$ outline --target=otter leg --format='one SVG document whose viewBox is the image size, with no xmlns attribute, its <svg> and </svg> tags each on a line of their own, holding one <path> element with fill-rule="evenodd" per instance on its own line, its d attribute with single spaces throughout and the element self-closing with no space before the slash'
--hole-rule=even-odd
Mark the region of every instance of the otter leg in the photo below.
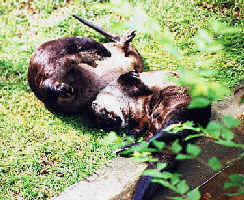
<svg viewBox="0 0 244 200">
<path fill-rule="evenodd" d="M 147 96 L 152 94 L 152 91 L 144 84 L 140 78 L 139 73 L 138 73 L 135 71 L 131 71 L 127 73 L 121 75 L 118 80 L 122 86 L 124 86 L 126 92 L 131 96 Z"/>
<path fill-rule="evenodd" d="M 134 70 L 133 71 L 129 71 L 128 73 L 123 74 L 119 77 L 119 81 L 122 83 L 126 84 L 130 83 L 131 84 L 137 84 L 141 83 L 141 81 L 138 73 Z"/>
<path fill-rule="evenodd" d="M 129 32 L 127 34 L 121 38 L 120 43 L 122 47 L 123 51 L 124 50 L 126 58 L 129 54 L 129 45 L 132 40 L 133 40 L 136 35 L 136 31 L 134 30 Z"/>
</svg>

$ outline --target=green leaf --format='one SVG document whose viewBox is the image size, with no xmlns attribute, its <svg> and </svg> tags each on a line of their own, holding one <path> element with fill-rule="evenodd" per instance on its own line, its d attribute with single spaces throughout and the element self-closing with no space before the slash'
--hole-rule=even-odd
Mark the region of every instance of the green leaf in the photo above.
<svg viewBox="0 0 244 200">
<path fill-rule="evenodd" d="M 192 144 L 187 144 L 187 150 L 186 148 L 187 152 L 188 153 L 196 157 L 197 156 L 201 153 L 201 148 L 199 146 Z"/>
<path fill-rule="evenodd" d="M 240 185 L 236 183 L 235 183 L 228 182 L 224 183 L 224 189 L 227 189 L 233 187 L 239 187 Z"/>
<path fill-rule="evenodd" d="M 130 28 L 128 24 L 125 24 L 119 21 L 119 23 L 117 20 L 116 22 L 112 22 L 111 27 L 111 29 L 115 31 L 116 32 L 122 32 L 124 30 L 128 30 Z"/>
<path fill-rule="evenodd" d="M 148 176 L 156 178 L 163 178 L 164 179 L 165 178 L 164 174 L 155 169 L 148 169 L 144 171 L 143 174 L 144 176 Z"/>
<path fill-rule="evenodd" d="M 160 170 L 161 170 L 167 167 L 167 163 L 163 163 L 159 162 L 161 163 L 157 163 L 157 169 Z"/>
<path fill-rule="evenodd" d="M 167 51 L 173 56 L 176 58 L 179 58 L 181 56 L 181 52 L 180 54 L 179 50 L 175 44 L 173 34 L 168 31 L 166 31 L 162 34 L 163 33 L 155 35 L 156 38 L 158 38 L 159 42 L 165 47 L 166 51 Z"/>
<path fill-rule="evenodd" d="M 207 31 L 203 30 L 199 30 L 198 34 L 198 38 L 207 43 L 211 43 L 213 41 L 212 36 L 213 35 L 210 35 Z"/>
<path fill-rule="evenodd" d="M 138 152 L 140 153 L 145 152 L 155 152 L 156 150 L 157 149 L 149 148 L 148 147 L 148 143 L 144 141 L 142 142 L 141 142 L 137 145 L 132 146 L 132 147 L 127 150 L 123 151 L 127 153 Z"/>
<path fill-rule="evenodd" d="M 165 171 L 163 172 L 162 173 L 165 178 L 166 179 L 170 178 L 174 175 L 172 173 Z"/>
<path fill-rule="evenodd" d="M 223 48 L 222 45 L 218 42 L 214 40 L 213 41 L 213 37 L 212 34 L 211 34 L 204 30 L 200 30 L 195 40 L 195 42 L 197 45 L 199 50 L 204 52 L 211 53 L 215 52 Z"/>
<path fill-rule="evenodd" d="M 179 153 L 182 149 L 181 145 L 180 145 L 178 140 L 174 141 L 174 142 L 171 146 L 173 152 L 175 153 Z"/>
<path fill-rule="evenodd" d="M 236 144 L 236 143 L 232 141 L 229 141 L 221 140 L 220 139 L 215 142 L 218 144 L 223 145 L 229 147 L 231 147 L 244 148 L 244 144 Z"/>
<path fill-rule="evenodd" d="M 198 133 L 200 134 L 193 134 L 188 136 L 183 140 L 187 141 L 192 139 L 197 138 L 204 136 L 204 134 L 202 133 Z"/>
<path fill-rule="evenodd" d="M 203 97 L 195 97 L 195 99 L 194 97 L 188 106 L 188 108 L 200 108 L 208 106 L 210 103 L 210 102 L 207 98 Z"/>
<path fill-rule="evenodd" d="M 134 152 L 133 155 L 133 157 L 129 158 L 138 162 L 158 162 L 159 160 L 160 159 L 151 156 L 150 153 L 151 152 L 141 152 L 143 153 L 138 152 Z"/>
<path fill-rule="evenodd" d="M 222 138 L 229 141 L 233 139 L 234 137 L 233 133 L 228 129 L 227 128 L 223 128 L 221 134 Z"/>
<path fill-rule="evenodd" d="M 215 171 L 220 170 L 222 168 L 222 164 L 220 162 L 216 157 L 212 157 L 212 158 L 208 160 L 208 165 Z"/>
<path fill-rule="evenodd" d="M 244 189 L 240 188 L 240 190 L 239 191 L 235 193 L 230 193 L 226 195 L 228 196 L 235 196 L 244 195 Z"/>
<path fill-rule="evenodd" d="M 156 140 L 154 140 L 152 141 L 153 145 L 158 149 L 156 150 L 162 151 L 165 146 L 165 144 L 166 143 L 162 142 Z"/>
<path fill-rule="evenodd" d="M 173 191 L 176 191 L 176 187 L 171 184 L 167 181 L 160 179 L 152 179 L 152 182 L 156 182 L 159 183 L 165 187 L 166 187 Z"/>
<path fill-rule="evenodd" d="M 219 138 L 221 133 L 221 131 L 223 127 L 221 124 L 216 121 L 210 121 L 208 124 L 206 130 L 205 128 L 205 132 L 214 137 L 215 138 Z"/>
<path fill-rule="evenodd" d="M 102 141 L 104 142 L 102 143 L 107 145 L 111 144 L 115 144 L 121 142 L 122 142 L 121 136 L 120 138 L 114 131 L 111 131 L 108 135 L 104 137 Z"/>
<path fill-rule="evenodd" d="M 186 193 L 189 189 L 189 187 L 187 183 L 186 184 L 186 180 L 183 180 L 178 183 L 180 184 L 177 184 L 176 189 L 177 187 L 177 192 L 181 194 L 182 194 Z"/>
<path fill-rule="evenodd" d="M 229 115 L 225 115 L 222 119 L 223 122 L 227 128 L 231 128 L 236 127 L 240 124 L 240 121 L 235 119 L 231 116 Z"/>
<path fill-rule="evenodd" d="M 190 155 L 184 154 L 179 154 L 176 156 L 176 160 L 181 160 L 188 159 L 192 159 L 195 157 Z"/>
<path fill-rule="evenodd" d="M 233 174 L 229 176 L 229 178 L 232 182 L 240 184 L 243 184 L 244 182 L 244 175 L 242 174 Z"/>
<path fill-rule="evenodd" d="M 199 127 L 195 128 L 197 127 L 194 127 L 194 122 L 190 121 L 186 121 L 186 122 L 182 124 L 182 128 L 184 129 L 191 130 L 200 131 L 200 128 Z"/>
<path fill-rule="evenodd" d="M 210 23 L 212 28 L 216 34 L 221 34 L 232 33 L 241 32 L 241 29 L 237 27 L 233 27 L 235 26 L 231 27 L 226 25 L 215 20 L 214 20 Z"/>
<path fill-rule="evenodd" d="M 185 200 L 185 198 L 183 197 L 168 197 L 168 199 L 175 200 Z"/>
<path fill-rule="evenodd" d="M 172 133 L 176 133 L 184 129 L 182 129 L 182 124 L 180 123 L 177 124 L 172 124 L 163 129 L 165 132 Z"/>
<path fill-rule="evenodd" d="M 186 195 L 188 200 L 199 200 L 201 197 L 200 193 L 198 189 L 199 188 L 195 189 L 187 193 L 187 195 Z"/>
<path fill-rule="evenodd" d="M 178 178 L 182 175 L 176 173 L 172 173 L 172 175 L 170 179 L 171 179 L 171 184 L 174 185 L 175 185 L 180 182 L 180 178 Z"/>
</svg>

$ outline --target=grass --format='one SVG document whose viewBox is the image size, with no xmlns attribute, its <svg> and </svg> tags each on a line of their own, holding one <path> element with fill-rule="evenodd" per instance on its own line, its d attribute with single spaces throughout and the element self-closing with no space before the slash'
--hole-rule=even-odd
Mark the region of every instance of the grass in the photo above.
<svg viewBox="0 0 244 200">
<path fill-rule="evenodd" d="M 119 21 L 128 22 L 128 17 L 112 11 L 106 3 L 99 3 L 91 0 L 87 1 L 43 0 L 39 1 L 33 0 L 29 5 L 27 0 L 11 1 L 0 1 L 0 30 L 0 184 L 0 199 L 6 200 L 21 197 L 25 199 L 47 199 L 57 194 L 65 188 L 87 176 L 114 157 L 111 151 L 111 147 L 103 144 L 103 137 L 109 133 L 87 127 L 83 116 L 64 117 L 55 115 L 46 110 L 33 94 L 27 83 L 26 74 L 30 57 L 33 51 L 42 43 L 46 41 L 70 35 L 86 35 L 102 42 L 105 41 L 101 35 L 82 25 L 69 15 L 77 14 L 96 23 L 111 32 L 119 31 L 112 26 Z M 149 0 L 144 6 L 148 13 L 152 17 L 160 24 L 161 30 L 167 29 L 174 34 L 177 47 L 182 51 L 183 55 L 180 61 L 166 52 L 158 41 L 144 33 L 139 33 L 134 41 L 135 46 L 145 59 L 146 69 L 178 69 L 179 66 L 194 70 L 197 66 L 194 61 L 195 56 L 202 61 L 213 60 L 209 66 L 214 71 L 213 78 L 231 88 L 235 87 L 244 77 L 244 31 L 231 34 L 214 35 L 221 42 L 225 48 L 213 54 L 200 52 L 193 41 L 199 29 L 209 29 L 209 23 L 212 19 L 216 19 L 230 26 L 243 30 L 244 26 L 243 15 L 237 16 L 222 12 L 221 5 L 217 5 L 215 9 L 208 9 L 202 5 L 201 1 L 181 0 L 169 1 Z"/>
</svg>

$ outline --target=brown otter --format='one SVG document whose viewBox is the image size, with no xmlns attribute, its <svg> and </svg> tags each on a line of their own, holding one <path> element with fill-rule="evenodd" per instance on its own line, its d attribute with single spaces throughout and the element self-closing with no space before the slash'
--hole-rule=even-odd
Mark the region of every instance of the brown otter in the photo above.
<svg viewBox="0 0 244 200">
<path fill-rule="evenodd" d="M 211 114 L 210 106 L 203 108 L 188 109 L 187 106 L 190 102 L 191 98 L 186 88 L 178 86 L 175 84 L 169 81 L 168 76 L 179 76 L 174 72 L 159 70 L 139 73 L 133 71 L 123 74 L 116 80 L 107 85 L 97 96 L 96 100 L 92 102 L 92 111 L 96 122 L 101 128 L 112 129 L 119 129 L 117 128 L 127 129 L 129 134 L 131 134 L 136 137 L 141 136 L 144 132 L 146 135 L 146 139 L 150 148 L 154 139 L 166 142 L 166 144 L 178 139 L 185 149 L 186 142 L 185 144 L 184 138 L 190 134 L 194 134 L 194 132 L 189 130 L 180 132 L 175 134 L 165 132 L 163 129 L 172 124 L 181 123 L 188 121 L 192 121 L 203 126 L 206 126 L 210 118 Z M 151 182 L 151 177 L 146 176 L 142 176 L 136 185 L 132 200 L 147 200 L 151 199 L 157 190 L 162 188 L 159 184 Z M 173 171 L 177 165 L 175 158 L 176 154 L 165 148 L 162 152 L 154 153 L 152 155 L 158 158 L 160 162 L 167 163 L 167 167 L 163 170 Z M 121 152 L 122 151 L 136 144 L 134 144 L 122 147 Z M 155 163 L 150 163 L 148 168 L 155 168 Z"/>
<path fill-rule="evenodd" d="M 68 114 L 81 112 L 81 108 L 88 105 L 96 96 L 99 91 L 122 74 L 134 69 L 139 72 L 143 71 L 143 62 L 142 58 L 135 48 L 130 45 L 130 43 L 135 36 L 134 30 L 123 37 L 115 36 L 106 32 L 100 28 L 84 20 L 74 16 L 83 23 L 101 33 L 106 37 L 115 42 L 101 44 L 90 38 L 84 37 L 67 37 L 46 42 L 36 49 L 31 58 L 28 73 L 28 81 L 31 88 L 35 94 L 52 112 Z"/>
<path fill-rule="evenodd" d="M 150 71 L 139 73 L 132 71 L 122 75 L 116 80 L 107 85 L 97 96 L 96 100 L 92 102 L 92 111 L 99 127 L 111 129 L 122 128 L 127 129 L 136 136 L 140 136 L 141 134 L 146 132 L 146 136 L 149 138 L 164 128 L 172 124 L 188 121 L 194 121 L 194 122 L 202 125 L 206 125 L 210 117 L 211 113 L 209 108 L 188 109 L 187 106 L 190 103 L 191 99 L 186 88 L 178 86 L 173 83 L 168 81 L 168 76 L 178 76 L 176 73 L 162 70 L 158 70 L 154 71 Z"/>
</svg>

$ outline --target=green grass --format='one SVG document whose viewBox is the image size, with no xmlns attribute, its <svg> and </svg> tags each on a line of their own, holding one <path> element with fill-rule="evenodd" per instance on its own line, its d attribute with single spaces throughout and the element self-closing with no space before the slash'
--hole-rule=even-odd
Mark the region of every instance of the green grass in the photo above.
<svg viewBox="0 0 244 200">
<path fill-rule="evenodd" d="M 128 18 L 112 11 L 106 3 L 95 3 L 95 1 L 58 1 L 44 0 L 40 1 L 34 0 L 29 6 L 25 0 L 3 2 L 0 0 L 0 129 L 0 199 L 6 200 L 21 197 L 25 199 L 47 199 L 58 193 L 68 186 L 80 180 L 93 172 L 114 156 L 109 146 L 103 145 L 103 137 L 108 134 L 100 130 L 88 128 L 82 116 L 62 117 L 50 113 L 32 93 L 27 83 L 26 74 L 30 57 L 33 51 L 43 42 L 65 36 L 72 35 L 83 35 L 92 37 L 101 42 L 105 41 L 103 37 L 70 17 L 71 14 L 77 14 L 103 27 L 112 33 L 118 31 L 113 25 L 120 20 L 127 22 Z M 162 31 L 167 29 L 174 34 L 177 47 L 181 50 L 183 55 L 180 61 L 166 52 L 158 41 L 144 33 L 138 33 L 133 43 L 145 59 L 146 69 L 177 69 L 181 66 L 195 70 L 197 66 L 194 61 L 195 56 L 204 62 L 209 59 L 213 60 L 209 66 L 214 72 L 213 78 L 232 88 L 236 86 L 240 80 L 244 80 L 244 31 L 231 34 L 215 35 L 214 37 L 222 43 L 225 48 L 213 54 L 200 52 L 193 41 L 199 29 L 209 29 L 209 21 L 216 19 L 226 24 L 243 30 L 244 26 L 243 15 L 239 18 L 221 12 L 221 8 L 214 10 L 204 8 L 198 1 L 185 0 L 171 1 L 148 0 L 145 7 L 149 15 L 159 23 Z"/>
</svg>

